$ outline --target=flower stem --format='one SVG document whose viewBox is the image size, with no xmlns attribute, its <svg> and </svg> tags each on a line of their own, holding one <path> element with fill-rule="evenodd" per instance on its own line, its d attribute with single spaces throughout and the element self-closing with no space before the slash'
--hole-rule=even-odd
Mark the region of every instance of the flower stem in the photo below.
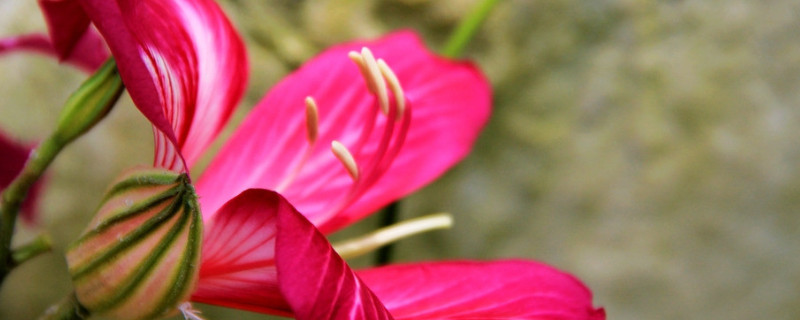
<svg viewBox="0 0 800 320">
<path fill-rule="evenodd" d="M 81 320 L 88 319 L 91 313 L 83 307 L 77 299 L 74 293 L 72 293 L 58 304 L 54 305 L 47 309 L 43 315 L 39 317 L 39 320 Z"/>
<path fill-rule="evenodd" d="M 66 101 L 55 130 L 31 152 L 25 166 L 16 178 L 9 184 L 0 197 L 0 286 L 8 274 L 16 265 L 10 246 L 15 227 L 16 220 L 22 202 L 31 188 L 64 147 L 85 133 L 105 117 L 119 98 L 124 88 L 114 60 L 110 59 L 102 66 L 77 89 Z"/>
<path fill-rule="evenodd" d="M 11 248 L 11 239 L 14 231 L 16 219 L 20 208 L 21 203 L 30 189 L 65 145 L 58 140 L 51 137 L 42 142 L 37 148 L 32 151 L 28 160 L 23 170 L 11 184 L 3 191 L 0 206 L 0 286 L 6 276 L 16 264 L 13 258 Z"/>
<path fill-rule="evenodd" d="M 484 0 L 476 6 L 461 22 L 455 31 L 451 35 L 442 51 L 443 55 L 450 58 L 455 58 L 459 57 L 480 26 L 494 7 L 500 0 Z"/>
<path fill-rule="evenodd" d="M 381 224 L 382 227 L 387 227 L 397 223 L 398 219 L 399 207 L 400 202 L 399 200 L 390 204 L 385 210 Z M 394 245 L 388 244 L 378 249 L 376 253 L 376 265 L 380 266 L 390 263 Z"/>
<path fill-rule="evenodd" d="M 40 235 L 30 242 L 12 251 L 13 266 L 17 266 L 43 253 L 48 252 L 52 249 L 52 240 L 45 234 Z"/>
</svg>

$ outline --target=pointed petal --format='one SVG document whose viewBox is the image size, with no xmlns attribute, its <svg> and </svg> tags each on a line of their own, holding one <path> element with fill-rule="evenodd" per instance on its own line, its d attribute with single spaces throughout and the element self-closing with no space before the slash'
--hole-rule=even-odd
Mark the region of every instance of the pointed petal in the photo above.
<svg viewBox="0 0 800 320">
<path fill-rule="evenodd" d="M 357 273 L 397 319 L 505 319 L 598 320 L 605 319 L 604 310 L 593 308 L 591 293 L 579 280 L 570 275 L 543 264 L 531 261 L 511 260 L 507 261 L 482 262 L 470 261 L 424 263 L 391 266 L 361 271 Z"/>
<path fill-rule="evenodd" d="M 364 216 L 430 182 L 466 155 L 489 115 L 490 92 L 487 82 L 475 67 L 469 64 L 441 59 L 426 50 L 418 38 L 410 32 L 401 32 L 373 42 L 357 42 L 331 48 L 312 60 L 278 84 L 253 111 L 221 151 L 198 182 L 198 190 L 203 208 L 217 208 L 232 196 L 245 189 L 254 187 L 277 190 L 325 232 L 332 231 Z M 404 144 L 384 175 L 368 189 L 349 195 L 353 180 L 330 150 L 331 141 L 336 140 L 347 146 L 359 145 L 365 131 L 373 132 L 357 150 L 353 150 L 356 163 L 367 165 L 380 151 L 381 133 L 390 123 L 385 116 L 376 115 L 375 98 L 369 94 L 358 68 L 348 57 L 348 51 L 368 46 L 378 58 L 383 58 L 396 73 L 414 110 Z M 304 99 L 311 95 L 317 102 L 319 110 L 319 128 L 316 143 L 309 145 L 305 124 Z M 364 123 L 375 123 L 372 128 Z"/>
<path fill-rule="evenodd" d="M 274 257 L 277 216 L 282 211 L 291 210 L 287 203 L 271 192 L 260 190 L 249 190 L 242 193 L 224 205 L 212 220 L 206 222 L 200 270 L 200 276 L 196 290 L 192 297 L 194 301 L 260 312 L 284 315 L 289 315 L 289 307 L 282 298 L 278 286 Z"/>
<path fill-rule="evenodd" d="M 89 73 L 97 69 L 109 56 L 108 50 L 104 42 L 93 28 L 88 30 L 78 42 L 70 55 L 63 62 L 73 65 Z M 1 39 L 0 40 L 0 54 L 4 54 L 20 50 L 30 51 L 52 56 L 59 57 L 50 40 L 46 35 L 40 34 L 29 34 Z"/>
<path fill-rule="evenodd" d="M 0 132 L 0 170 L 0 191 L 4 190 L 19 174 L 22 170 L 26 162 L 31 151 L 31 148 L 16 142 L 7 137 L 1 130 Z M 35 223 L 37 219 L 38 196 L 41 185 L 41 181 L 35 184 L 29 192 L 21 206 L 21 218 L 28 223 Z"/>
<path fill-rule="evenodd" d="M 84 11 L 79 1 L 75 0 L 39 0 L 38 2 L 46 20 L 53 46 L 58 56 L 61 60 L 65 60 L 71 55 L 77 44 L 83 36 L 87 29 L 90 23 L 89 18 Z"/>
<path fill-rule="evenodd" d="M 279 227 L 276 246 L 276 259 L 281 291 L 294 312 L 296 319 L 392 319 L 391 315 L 372 292 L 358 277 L 332 248 L 325 237 L 304 217 L 295 210 L 284 200 L 285 205 L 293 210 L 282 211 L 278 217 Z"/>
<path fill-rule="evenodd" d="M 139 44 L 142 56 L 154 79 L 167 118 L 171 123 L 187 164 L 191 166 L 220 131 L 229 118 L 244 92 L 248 73 L 247 59 L 243 43 L 222 11 L 214 1 L 180 0 L 120 0 L 120 6 L 127 24 Z"/>
<path fill-rule="evenodd" d="M 151 0 L 141 1 L 121 0 L 117 1 L 95 0 L 82 0 L 87 12 L 107 40 L 116 59 L 127 87 L 135 103 L 163 134 L 164 141 L 156 151 L 156 164 L 167 168 L 183 161 L 176 161 L 174 150 L 166 150 L 176 146 L 188 166 L 193 164 L 226 123 L 244 91 L 247 75 L 247 62 L 243 43 L 217 4 L 210 0 L 192 1 L 182 0 L 160 1 Z"/>
<path fill-rule="evenodd" d="M 117 1 L 99 0 L 79 0 L 86 14 L 94 24 L 97 29 L 105 39 L 116 62 L 125 86 L 136 106 L 155 128 L 163 134 L 170 143 L 165 145 L 169 148 L 174 148 L 178 143 L 173 130 L 164 113 L 158 90 L 151 74 L 142 57 L 140 46 L 127 24 L 124 16 Z M 155 164 L 163 167 L 164 159 L 156 159 Z M 175 152 L 158 152 L 162 154 L 172 154 Z M 125 12 L 130 15 L 130 11 Z M 175 168 L 165 167 L 171 169 Z"/>
</svg>

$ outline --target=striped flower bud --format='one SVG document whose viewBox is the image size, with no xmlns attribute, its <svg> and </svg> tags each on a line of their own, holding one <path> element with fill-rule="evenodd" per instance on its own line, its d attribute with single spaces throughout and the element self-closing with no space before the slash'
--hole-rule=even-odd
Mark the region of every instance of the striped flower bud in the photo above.
<svg viewBox="0 0 800 320">
<path fill-rule="evenodd" d="M 81 305 L 93 314 L 108 316 L 119 319 L 151 319 L 169 315 L 177 311 L 178 306 L 188 298 L 197 280 L 202 234 L 202 221 L 195 193 L 186 175 L 160 169 L 138 168 L 123 174 L 106 194 L 96 215 L 87 229 L 68 249 L 67 256 L 69 271 L 74 283 L 76 295 Z"/>
<path fill-rule="evenodd" d="M 118 72 L 114 59 L 109 59 L 88 79 L 68 98 L 62 111 L 53 137 L 61 143 L 68 143 L 86 132 L 106 116 L 114 106 L 124 90 L 124 85 Z"/>
</svg>

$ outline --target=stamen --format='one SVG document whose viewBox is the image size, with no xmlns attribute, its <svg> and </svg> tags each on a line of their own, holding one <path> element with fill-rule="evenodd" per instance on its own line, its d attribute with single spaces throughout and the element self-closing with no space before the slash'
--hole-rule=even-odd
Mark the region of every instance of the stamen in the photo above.
<svg viewBox="0 0 800 320">
<path fill-rule="evenodd" d="M 344 145 L 339 142 L 334 140 L 331 145 L 332 151 L 335 155 L 345 167 L 350 175 L 354 180 L 358 180 L 359 172 L 358 167 L 356 163 L 354 158 L 350 152 Z"/>
<path fill-rule="evenodd" d="M 383 59 L 378 59 L 377 63 L 383 76 L 386 80 L 395 98 L 398 110 L 397 111 L 397 119 L 400 119 L 403 115 L 405 108 L 405 97 L 403 89 L 396 75 L 393 71 Z"/>
<path fill-rule="evenodd" d="M 340 256 L 347 259 L 359 256 L 404 238 L 421 233 L 434 230 L 450 228 L 453 223 L 452 215 L 445 213 L 440 213 L 408 220 L 380 229 L 366 235 L 339 243 L 332 245 Z"/>
<path fill-rule="evenodd" d="M 190 302 L 183 302 L 179 307 L 179 309 L 183 315 L 186 320 L 205 320 L 201 317 L 200 316 L 201 312 L 198 310 L 194 309 Z"/>
<path fill-rule="evenodd" d="M 374 82 L 368 80 L 371 78 L 369 69 L 365 63 L 363 59 L 361 54 L 355 51 L 349 51 L 348 57 L 358 66 L 363 78 L 364 78 L 367 85 L 369 91 L 373 93 L 377 91 Z"/>
<path fill-rule="evenodd" d="M 318 136 L 319 116 L 317 104 L 313 98 L 309 96 L 305 99 L 306 111 L 306 120 L 307 136 L 309 143 L 313 144 L 316 140 Z"/>
<path fill-rule="evenodd" d="M 384 79 L 381 75 L 381 73 L 377 63 L 372 53 L 368 48 L 364 47 L 361 52 L 361 56 L 363 61 L 366 66 L 369 73 L 369 78 L 366 80 L 374 82 L 374 86 L 377 91 L 372 92 L 378 96 L 380 108 L 387 115 L 389 111 L 388 100 L 388 94 Z"/>
</svg>

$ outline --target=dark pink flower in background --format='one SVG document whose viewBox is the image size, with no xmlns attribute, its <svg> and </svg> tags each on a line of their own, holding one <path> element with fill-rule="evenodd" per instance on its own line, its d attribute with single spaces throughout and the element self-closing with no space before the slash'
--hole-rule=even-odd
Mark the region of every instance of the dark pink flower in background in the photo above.
<svg viewBox="0 0 800 320">
<path fill-rule="evenodd" d="M 32 149 L 32 145 L 25 145 L 14 140 L 7 136 L 4 132 L 0 131 L 0 191 L 4 190 L 19 174 L 22 170 Z M 34 223 L 38 218 L 37 198 L 41 187 L 41 183 L 36 183 L 30 191 L 28 195 L 21 205 L 21 217 L 25 222 Z"/>
<path fill-rule="evenodd" d="M 81 37 L 70 55 L 62 59 L 63 62 L 73 65 L 87 72 L 91 72 L 97 69 L 109 56 L 108 50 L 104 41 L 94 30 L 87 32 Z M 58 51 L 54 47 L 49 37 L 43 34 L 31 34 L 0 39 L 0 54 L 16 51 L 29 51 L 59 57 Z"/>
<path fill-rule="evenodd" d="M 489 262 L 464 261 L 408 264 L 353 272 L 331 247 L 322 234 L 338 230 L 429 183 L 466 156 L 489 117 L 491 89 L 483 74 L 470 63 L 443 59 L 429 52 L 412 32 L 399 32 L 375 41 L 351 43 L 330 48 L 281 81 L 254 108 L 195 183 L 206 226 L 199 279 L 191 300 L 254 311 L 295 316 L 300 319 L 470 318 L 604 319 L 603 310 L 593 308 L 590 291 L 574 277 L 536 262 L 517 260 Z M 63 59 L 73 54 L 92 23 L 105 39 L 135 104 L 154 125 L 156 166 L 188 172 L 219 132 L 243 94 L 248 66 L 243 43 L 218 6 L 211 0 L 40 0 L 50 27 L 53 46 Z"/>
</svg>

